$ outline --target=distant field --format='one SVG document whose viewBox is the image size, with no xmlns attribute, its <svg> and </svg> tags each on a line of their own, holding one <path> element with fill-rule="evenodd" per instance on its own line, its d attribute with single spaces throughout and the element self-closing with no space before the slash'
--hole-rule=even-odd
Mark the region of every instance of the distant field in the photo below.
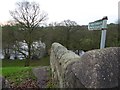
<svg viewBox="0 0 120 90">
<path fill-rule="evenodd" d="M 24 67 L 25 63 L 25 60 L 2 60 L 2 67 Z M 30 66 L 33 66 L 31 67 L 36 66 L 46 66 L 50 65 L 49 57 L 45 57 L 39 60 L 31 60 L 30 62 Z"/>
<path fill-rule="evenodd" d="M 2 74 L 4 76 L 9 75 L 9 74 L 24 70 L 31 69 L 29 68 L 40 66 L 46 66 L 50 65 L 49 58 L 50 57 L 45 57 L 40 60 L 31 60 L 30 62 L 30 66 L 28 67 L 24 67 L 25 63 L 25 60 L 3 60 L 2 63 L 2 68 L 0 68 L 0 71 L 1 71 L 3 72 L 0 72 L 0 74 L 1 75 Z"/>
<path fill-rule="evenodd" d="M 5 76 L 9 75 L 9 74 L 18 72 L 24 70 L 30 69 L 32 67 L 3 67 L 2 70 L 2 75 Z"/>
</svg>

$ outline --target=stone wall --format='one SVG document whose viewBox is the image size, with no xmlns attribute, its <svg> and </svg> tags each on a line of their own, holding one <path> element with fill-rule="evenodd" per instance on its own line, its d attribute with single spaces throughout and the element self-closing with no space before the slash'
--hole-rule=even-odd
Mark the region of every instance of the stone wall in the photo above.
<svg viewBox="0 0 120 90">
<path fill-rule="evenodd" d="M 120 56 L 118 52 L 120 49 L 119 47 L 112 47 L 103 49 L 99 49 L 86 52 L 83 56 L 80 57 L 73 52 L 68 50 L 65 47 L 58 43 L 53 43 L 51 49 L 50 61 L 52 72 L 53 78 L 54 84 L 55 82 L 56 87 L 61 88 L 113 88 L 118 86 L 118 56 Z"/>
<path fill-rule="evenodd" d="M 10 88 L 10 84 L 9 84 L 8 80 L 7 80 L 2 76 L 0 76 L 0 90 L 6 89 Z"/>
</svg>

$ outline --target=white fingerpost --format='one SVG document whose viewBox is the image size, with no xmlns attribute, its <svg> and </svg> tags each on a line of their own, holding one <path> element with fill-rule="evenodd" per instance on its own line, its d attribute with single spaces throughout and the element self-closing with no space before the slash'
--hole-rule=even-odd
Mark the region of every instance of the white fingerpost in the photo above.
<svg viewBox="0 0 120 90">
<path fill-rule="evenodd" d="M 90 22 L 88 26 L 88 30 L 102 30 L 101 38 L 100 49 L 104 48 L 105 46 L 106 34 L 107 24 L 107 20 L 108 20 L 107 16 L 103 17 L 102 19 L 92 22 Z"/>
<path fill-rule="evenodd" d="M 107 21 L 108 19 L 104 17 L 103 19 L 103 23 L 102 27 L 103 25 L 102 30 L 101 41 L 100 45 L 100 49 L 104 48 L 105 47 L 106 35 L 106 30 L 105 30 L 107 27 Z"/>
<path fill-rule="evenodd" d="M 100 45 L 100 49 L 104 48 L 105 46 L 106 34 L 106 30 L 102 30 L 101 41 Z"/>
</svg>

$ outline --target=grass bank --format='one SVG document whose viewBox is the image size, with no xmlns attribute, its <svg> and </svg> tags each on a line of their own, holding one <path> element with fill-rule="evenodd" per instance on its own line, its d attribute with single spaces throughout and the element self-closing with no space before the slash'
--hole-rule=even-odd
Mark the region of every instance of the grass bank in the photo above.
<svg viewBox="0 0 120 90">
<path fill-rule="evenodd" d="M 2 73 L 0 73 L 3 77 L 4 76 L 10 83 L 12 87 L 13 85 L 13 87 L 19 85 L 21 85 L 19 84 L 29 79 L 35 80 L 36 79 L 32 72 L 32 68 L 39 66 L 49 66 L 50 65 L 49 58 L 50 57 L 45 57 L 39 60 L 30 60 L 30 66 L 28 67 L 24 67 L 25 63 L 25 60 L 2 60 L 2 68 L 0 68 L 1 71 L 2 69 Z"/>
</svg>

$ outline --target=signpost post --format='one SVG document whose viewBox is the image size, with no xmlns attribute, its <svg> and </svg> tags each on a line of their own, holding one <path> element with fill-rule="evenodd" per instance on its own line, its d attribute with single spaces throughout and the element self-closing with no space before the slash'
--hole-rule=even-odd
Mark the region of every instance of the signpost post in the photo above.
<svg viewBox="0 0 120 90">
<path fill-rule="evenodd" d="M 103 17 L 102 19 L 92 22 L 90 22 L 88 26 L 88 30 L 102 30 L 101 41 L 100 45 L 100 49 L 104 48 L 105 46 L 106 34 L 107 24 L 107 20 L 108 20 L 107 16 Z"/>
<path fill-rule="evenodd" d="M 2 27 L 0 25 L 0 54 L 2 54 L 2 51 L 1 53 L 2 49 Z M 0 68 L 2 68 L 2 60 L 0 58 Z M 0 90 L 2 90 L 2 85 L 0 85 Z M 0 73 L 2 73 L 2 69 L 0 69 Z M 0 80 L 1 84 L 3 83 L 1 82 Z M 1 79 L 2 79 L 2 78 L 1 77 Z"/>
</svg>

